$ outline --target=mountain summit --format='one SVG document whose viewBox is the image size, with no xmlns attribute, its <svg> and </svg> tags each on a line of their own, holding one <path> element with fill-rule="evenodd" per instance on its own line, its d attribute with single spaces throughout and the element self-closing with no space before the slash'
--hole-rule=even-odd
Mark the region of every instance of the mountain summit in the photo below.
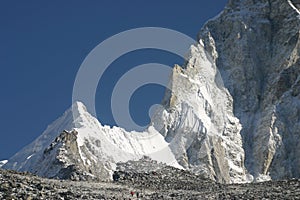
<svg viewBox="0 0 300 200">
<path fill-rule="evenodd" d="M 150 127 L 146 131 L 141 133 L 133 132 L 127 132 L 121 128 L 115 127 L 102 126 L 99 121 L 88 113 L 86 107 L 80 102 L 75 102 L 70 109 L 65 112 L 64 115 L 51 124 L 42 134 L 42 135 L 11 158 L 3 168 L 12 169 L 19 171 L 28 171 L 44 177 L 54 178 L 73 179 L 77 180 L 96 179 L 106 180 L 110 179 L 117 162 L 124 162 L 130 160 L 138 160 L 144 156 L 148 156 L 155 160 L 180 168 L 169 148 L 162 135 Z"/>
<path fill-rule="evenodd" d="M 230 0 L 222 13 L 206 23 L 198 35 L 198 43 L 191 46 L 189 55 L 184 66 L 175 66 L 171 77 L 169 88 L 163 100 L 164 109 L 155 114 L 148 129 L 141 133 L 127 132 L 123 128 L 102 126 L 97 119 L 90 115 L 82 103 L 77 102 L 60 118 L 47 128 L 39 138 L 12 157 L 3 168 L 32 172 L 41 176 L 77 179 L 110 179 L 117 162 L 125 162 L 129 160 L 137 160 L 146 155 L 157 161 L 185 169 L 223 183 L 230 183 L 258 181 L 273 179 L 300 178 L 300 54 L 299 29 L 300 31 L 299 1 L 283 0 Z"/>
<path fill-rule="evenodd" d="M 163 127 L 160 132 L 164 135 L 167 141 L 171 141 L 183 132 L 190 140 L 178 140 L 177 145 L 170 145 L 180 165 L 195 172 L 207 174 L 207 176 L 220 182 L 235 182 L 254 181 L 299 177 L 299 121 L 300 106 L 299 95 L 299 32 L 300 24 L 298 7 L 299 1 L 287 1 L 277 0 L 271 1 L 231 0 L 219 15 L 206 23 L 198 35 L 198 44 L 191 47 L 190 54 L 184 66 L 174 68 L 170 86 L 172 92 L 167 93 L 164 99 L 165 111 L 157 115 L 152 122 L 155 127 Z"/>
</svg>

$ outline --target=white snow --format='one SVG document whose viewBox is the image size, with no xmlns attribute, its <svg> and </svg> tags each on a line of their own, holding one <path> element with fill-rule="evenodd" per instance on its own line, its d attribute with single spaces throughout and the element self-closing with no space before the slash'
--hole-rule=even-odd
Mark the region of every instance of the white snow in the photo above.
<svg viewBox="0 0 300 200">
<path fill-rule="evenodd" d="M 125 162 L 129 160 L 137 160 L 145 156 L 151 157 L 153 159 L 158 161 L 178 168 L 182 168 L 177 162 L 175 158 L 163 136 L 152 127 L 150 127 L 143 132 L 126 132 L 123 128 L 115 127 L 103 126 L 96 118 L 89 114 L 84 105 L 80 102 L 75 102 L 72 106 L 72 108 L 66 111 L 64 115 L 57 120 L 46 129 L 40 137 L 24 148 L 10 159 L 5 168 L 21 171 L 30 171 L 34 169 L 40 170 L 37 174 L 43 174 L 51 177 L 58 171 L 57 167 L 50 167 L 51 171 L 42 171 L 49 168 L 49 166 L 41 166 L 37 167 L 43 157 L 44 150 L 49 147 L 56 137 L 64 130 L 70 131 L 75 129 L 77 132 L 77 142 L 79 153 L 84 165 L 90 166 L 93 163 L 106 163 L 106 165 L 114 167 L 117 162 Z M 56 155 L 57 149 L 61 147 L 60 143 L 51 153 L 47 158 L 50 161 L 44 161 L 43 164 L 50 164 L 52 159 L 56 156 L 68 163 L 68 158 L 63 158 L 67 153 L 64 149 L 60 149 L 60 154 Z M 86 147 L 84 151 L 80 150 L 84 147 Z M 88 146 L 93 148 L 87 148 Z"/>
<path fill-rule="evenodd" d="M 243 169 L 240 167 L 236 165 L 231 161 L 233 160 L 228 160 L 228 162 L 230 169 L 232 169 L 236 171 L 236 172 L 243 173 Z"/>
<path fill-rule="evenodd" d="M 89 152 L 95 156 L 97 160 L 110 160 L 114 163 L 122 161 L 141 159 L 145 154 L 155 160 L 180 168 L 180 165 L 178 165 L 174 156 L 168 147 L 168 143 L 164 140 L 163 136 L 152 127 L 151 126 L 143 132 L 126 132 L 123 128 L 115 127 L 102 126 L 99 121 L 87 112 L 83 104 L 79 103 L 79 107 L 78 109 L 81 113 L 75 121 L 81 123 L 78 123 L 75 130 L 78 132 L 77 144 L 80 151 L 82 146 L 86 145 L 86 141 L 93 145 L 94 152 Z M 81 150 L 80 152 L 81 158 L 86 162 L 87 158 Z M 100 141 L 102 145 L 94 145 L 96 140 Z"/>
<path fill-rule="evenodd" d="M 33 154 L 29 156 L 27 158 L 28 161 L 34 154 Z"/>
<path fill-rule="evenodd" d="M 74 125 L 72 111 L 73 110 L 69 109 L 59 118 L 46 128 L 46 130 L 36 139 L 33 142 L 26 146 L 9 159 L 8 163 L 4 166 L 3 167 L 7 169 L 11 169 L 19 171 L 30 171 L 31 168 L 37 163 L 43 152 L 54 140 L 63 130 L 67 130 L 70 131 L 73 129 Z"/>
<path fill-rule="evenodd" d="M 261 174 L 257 177 L 256 178 L 254 181 L 257 182 L 261 182 L 270 181 L 271 179 L 272 178 L 268 175 L 263 175 Z"/>
<path fill-rule="evenodd" d="M 0 168 L 8 162 L 8 160 L 3 160 L 1 161 L 0 162 Z"/>
<path fill-rule="evenodd" d="M 200 39 L 199 42 L 200 45 L 204 47 L 204 43 L 202 39 Z"/>
<path fill-rule="evenodd" d="M 300 14 L 300 12 L 291 1 L 292 0 L 288 0 L 289 5 L 298 13 L 299 16 Z"/>
</svg>

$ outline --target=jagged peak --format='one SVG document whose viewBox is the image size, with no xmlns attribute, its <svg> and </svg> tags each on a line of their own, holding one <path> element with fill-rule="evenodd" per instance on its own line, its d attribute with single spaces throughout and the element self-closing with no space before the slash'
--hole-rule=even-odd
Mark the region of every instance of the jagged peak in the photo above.
<svg viewBox="0 0 300 200">
<path fill-rule="evenodd" d="M 71 108 L 74 113 L 76 111 L 80 113 L 84 113 L 88 112 L 86 106 L 84 105 L 85 104 L 79 101 L 75 101 L 72 105 Z"/>
<path fill-rule="evenodd" d="M 76 107 L 78 109 L 86 109 L 86 107 L 83 102 L 79 101 L 75 101 L 72 105 L 72 107 Z"/>
<path fill-rule="evenodd" d="M 99 124 L 100 126 L 100 122 L 93 116 L 89 113 L 86 107 L 83 102 L 77 101 L 75 101 L 72 105 L 70 109 L 68 109 L 72 112 L 73 118 L 73 122 L 75 127 L 73 128 L 79 128 L 83 126 L 87 126 L 91 124 Z"/>
</svg>

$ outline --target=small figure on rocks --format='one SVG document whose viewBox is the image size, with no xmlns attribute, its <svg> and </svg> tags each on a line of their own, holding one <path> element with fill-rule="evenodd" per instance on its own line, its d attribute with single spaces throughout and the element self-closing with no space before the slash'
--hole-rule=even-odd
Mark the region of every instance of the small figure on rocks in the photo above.
<svg viewBox="0 0 300 200">
<path fill-rule="evenodd" d="M 116 172 L 114 172 L 113 176 L 113 180 L 116 181 L 118 181 L 120 177 L 120 175 Z"/>
<path fill-rule="evenodd" d="M 130 193 L 132 197 L 133 197 L 135 193 L 132 191 Z"/>
</svg>

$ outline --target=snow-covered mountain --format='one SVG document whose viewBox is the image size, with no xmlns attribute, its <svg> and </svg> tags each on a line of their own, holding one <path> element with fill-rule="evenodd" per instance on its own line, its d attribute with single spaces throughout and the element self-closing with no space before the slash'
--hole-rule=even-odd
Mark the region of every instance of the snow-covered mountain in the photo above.
<svg viewBox="0 0 300 200">
<path fill-rule="evenodd" d="M 44 177 L 52 177 L 78 179 L 89 179 L 93 178 L 102 180 L 111 179 L 111 174 L 115 167 L 117 162 L 124 162 L 130 160 L 137 160 L 146 155 L 155 160 L 180 168 L 168 146 L 162 135 L 150 127 L 142 133 L 132 132 L 127 132 L 121 128 L 115 127 L 102 126 L 97 119 L 90 115 L 82 103 L 76 102 L 72 107 L 64 113 L 64 115 L 54 122 L 46 129 L 42 135 L 11 158 L 4 168 L 20 171 L 28 171 Z"/>
<path fill-rule="evenodd" d="M 200 174 L 223 183 L 256 181 L 272 179 L 300 178 L 300 52 L 299 32 L 300 28 L 299 2 L 295 0 L 263 0 L 259 1 L 247 0 L 230 0 L 222 13 L 207 22 L 198 35 L 198 43 L 192 46 L 184 66 L 175 66 L 169 83 L 170 85 L 163 100 L 164 109 L 155 114 L 148 129 L 141 133 L 129 132 L 117 127 L 111 128 L 100 124 L 97 119 L 90 115 L 82 103 L 77 102 L 65 114 L 51 125 L 47 129 L 39 138 L 12 157 L 3 167 L 23 171 L 29 171 L 42 176 L 79 179 L 93 178 L 104 179 L 111 178 L 112 170 L 116 168 L 116 163 L 139 159 L 146 155 L 155 160 Z"/>
</svg>

